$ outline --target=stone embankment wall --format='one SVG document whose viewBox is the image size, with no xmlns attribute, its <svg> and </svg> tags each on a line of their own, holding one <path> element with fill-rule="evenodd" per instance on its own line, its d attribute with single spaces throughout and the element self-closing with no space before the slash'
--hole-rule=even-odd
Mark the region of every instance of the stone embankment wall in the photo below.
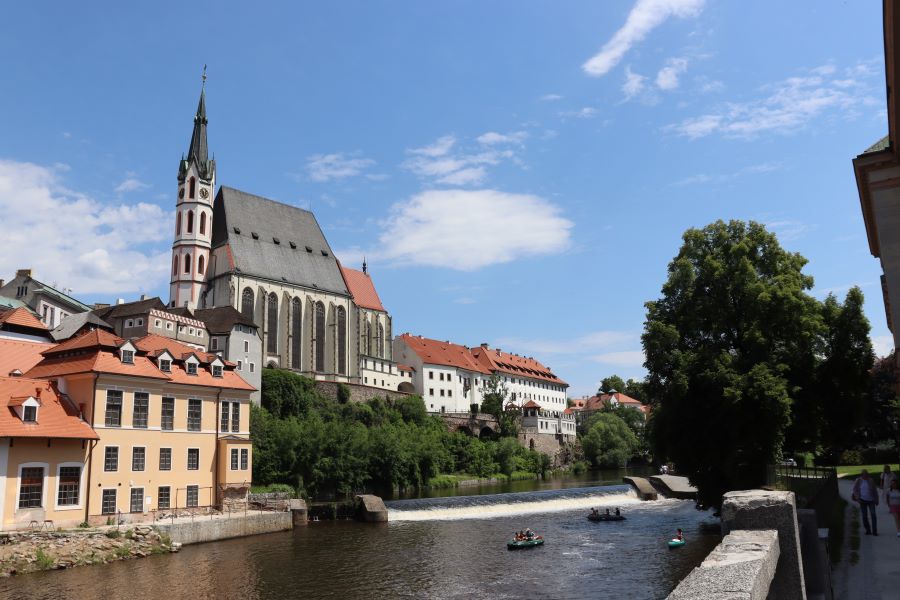
<svg viewBox="0 0 900 600">
<path fill-rule="evenodd" d="M 55 532 L 11 532 L 0 537 L 0 577 L 43 570 L 60 569 L 92 564 L 104 564 L 109 562 L 171 552 L 172 548 L 171 539 L 154 528 L 140 525 L 132 528 Z"/>
<path fill-rule="evenodd" d="M 553 468 L 558 468 L 569 464 L 574 461 L 575 453 L 575 449 L 574 444 L 560 441 L 555 434 L 547 434 L 539 433 L 539 429 L 532 427 L 522 427 L 518 435 L 519 443 L 526 448 L 530 448 L 547 455 L 553 459 Z"/>
<path fill-rule="evenodd" d="M 160 532 L 167 534 L 172 541 L 185 545 L 280 531 L 291 530 L 293 525 L 291 512 L 260 512 L 239 516 L 208 518 L 199 517 L 192 521 L 183 521 L 167 524 L 160 521 L 157 525 Z"/>
<path fill-rule="evenodd" d="M 409 394 L 393 390 L 377 388 L 355 384 L 340 384 L 336 382 L 326 381 L 315 381 L 315 388 L 324 396 L 336 402 L 338 401 L 338 391 L 339 385 L 345 385 L 350 391 L 350 402 L 363 403 L 376 398 L 386 398 L 394 399 L 407 397 Z"/>
</svg>

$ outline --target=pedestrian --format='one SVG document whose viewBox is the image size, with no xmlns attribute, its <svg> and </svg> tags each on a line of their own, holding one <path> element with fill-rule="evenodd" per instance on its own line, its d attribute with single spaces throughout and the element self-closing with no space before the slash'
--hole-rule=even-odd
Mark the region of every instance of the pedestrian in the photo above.
<svg viewBox="0 0 900 600">
<path fill-rule="evenodd" d="M 895 477 L 891 483 L 886 499 L 889 509 L 893 516 L 895 522 L 895 526 L 897 530 L 897 537 L 900 537 L 900 483 Z"/>
<path fill-rule="evenodd" d="M 891 470 L 890 465 L 886 464 L 880 477 L 880 486 L 888 510 L 890 513 L 890 506 L 887 500 L 888 495 L 891 489 L 891 483 L 896 480 L 896 475 Z"/>
<path fill-rule="evenodd" d="M 875 482 L 869 475 L 867 470 L 863 469 L 860 476 L 854 484 L 851 497 L 854 502 L 858 502 L 861 513 L 866 535 L 878 535 L 877 530 L 877 520 L 875 507 L 878 505 L 879 497 Z M 871 516 L 871 528 L 870 525 L 870 514 Z"/>
</svg>

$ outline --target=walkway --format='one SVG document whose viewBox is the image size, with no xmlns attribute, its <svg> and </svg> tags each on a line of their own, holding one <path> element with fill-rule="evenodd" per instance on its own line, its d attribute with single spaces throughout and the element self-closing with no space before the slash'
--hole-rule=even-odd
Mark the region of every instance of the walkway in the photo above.
<svg viewBox="0 0 900 600">
<path fill-rule="evenodd" d="M 864 531 L 857 504 L 850 501 L 853 481 L 843 478 L 839 479 L 839 492 L 842 498 L 848 502 L 846 517 L 847 525 L 841 564 L 833 571 L 833 583 L 835 600 L 889 600 L 897 597 L 900 589 L 900 539 L 897 534 L 893 519 L 882 502 L 877 508 L 878 536 L 867 536 Z M 858 563 L 851 565 L 852 541 L 857 534 L 859 538 Z"/>
</svg>

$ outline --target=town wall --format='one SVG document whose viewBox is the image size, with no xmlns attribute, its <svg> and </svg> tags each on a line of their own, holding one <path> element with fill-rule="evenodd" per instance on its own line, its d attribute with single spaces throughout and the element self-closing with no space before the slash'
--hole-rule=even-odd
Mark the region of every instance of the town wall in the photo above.
<svg viewBox="0 0 900 600">
<path fill-rule="evenodd" d="M 161 521 L 156 523 L 157 530 L 168 535 L 172 541 L 185 545 L 288 530 L 293 528 L 292 512 L 271 512 L 249 513 L 243 516 L 223 516 L 208 518 L 199 517 L 191 521 L 184 521 L 167 524 Z"/>
<path fill-rule="evenodd" d="M 375 398 L 383 398 L 396 399 L 408 397 L 411 394 L 384 389 L 375 388 L 356 384 L 343 383 L 350 391 L 350 401 L 356 403 L 364 403 Z M 316 381 L 315 384 L 317 391 L 326 397 L 336 402 L 338 401 L 338 393 L 339 383 L 331 381 Z"/>
</svg>

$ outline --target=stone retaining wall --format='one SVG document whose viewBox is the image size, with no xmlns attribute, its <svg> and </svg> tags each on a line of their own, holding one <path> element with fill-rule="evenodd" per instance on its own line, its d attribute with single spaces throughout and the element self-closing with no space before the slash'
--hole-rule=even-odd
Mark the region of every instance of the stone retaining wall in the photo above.
<svg viewBox="0 0 900 600">
<path fill-rule="evenodd" d="M 707 600 L 717 598 L 729 598 L 745 600 L 765 600 L 769 595 L 770 586 L 774 577 L 780 553 L 779 548 L 778 532 L 774 530 L 761 530 L 757 531 L 739 530 L 726 536 L 722 541 L 707 557 L 702 564 L 691 572 L 668 597 L 668 600 Z"/>
<path fill-rule="evenodd" d="M 409 394 L 392 390 L 348 383 L 341 384 L 336 382 L 328 381 L 315 381 L 315 386 L 318 392 L 324 396 L 336 402 L 338 401 L 338 390 L 340 385 L 346 386 L 350 391 L 350 401 L 357 403 L 364 403 L 375 398 L 386 398 L 394 399 L 407 397 Z"/>
<path fill-rule="evenodd" d="M 262 512 L 248 514 L 244 516 L 236 516 L 208 518 L 199 517 L 192 521 L 186 521 L 171 523 L 158 522 L 157 526 L 160 532 L 168 534 L 172 541 L 185 545 L 287 530 L 292 529 L 292 517 L 291 512 Z"/>
</svg>

